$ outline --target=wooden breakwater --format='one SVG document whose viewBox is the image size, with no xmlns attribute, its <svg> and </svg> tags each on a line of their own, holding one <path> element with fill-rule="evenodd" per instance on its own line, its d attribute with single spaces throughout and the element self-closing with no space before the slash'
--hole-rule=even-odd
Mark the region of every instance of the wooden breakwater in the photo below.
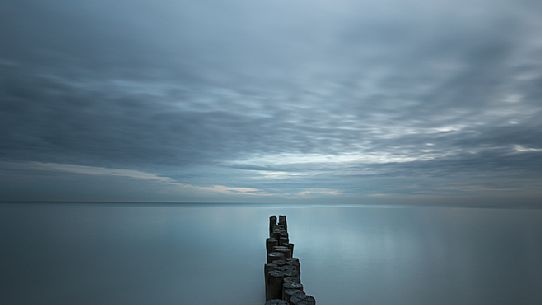
<svg viewBox="0 0 542 305">
<path fill-rule="evenodd" d="M 277 216 L 271 216 L 269 222 L 269 237 L 266 241 L 267 257 L 267 262 L 264 267 L 265 281 L 266 305 L 315 305 L 315 300 L 313 296 L 306 295 L 300 280 L 300 263 L 299 258 L 293 258 L 294 244 L 290 243 L 287 228 L 286 216 L 280 216 L 277 223 Z"/>
</svg>

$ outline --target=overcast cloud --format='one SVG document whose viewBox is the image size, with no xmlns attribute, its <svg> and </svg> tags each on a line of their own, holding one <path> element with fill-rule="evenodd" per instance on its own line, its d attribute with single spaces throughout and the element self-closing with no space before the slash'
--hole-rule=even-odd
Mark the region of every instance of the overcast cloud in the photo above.
<svg viewBox="0 0 542 305">
<path fill-rule="evenodd" d="M 527 0 L 424 1 L 420 0 L 358 1 L 275 0 L 271 1 L 142 1 L 0 0 L 0 185 L 2 200 L 211 201 L 364 203 L 537 203 L 542 196 L 542 1 Z"/>
</svg>

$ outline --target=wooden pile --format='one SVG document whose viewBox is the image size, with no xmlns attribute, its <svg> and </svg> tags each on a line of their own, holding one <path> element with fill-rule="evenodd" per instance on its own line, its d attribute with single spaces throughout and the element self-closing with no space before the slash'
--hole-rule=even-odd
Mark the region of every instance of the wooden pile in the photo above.
<svg viewBox="0 0 542 305">
<path fill-rule="evenodd" d="M 264 268 L 265 277 L 266 305 L 315 305 L 315 300 L 313 296 L 306 295 L 303 286 L 300 281 L 300 263 L 299 259 L 293 257 L 294 244 L 290 244 L 287 229 L 286 216 L 279 216 L 278 223 L 276 216 L 271 216 L 269 224 L 269 237 L 266 241 L 267 257 L 267 262 Z"/>
</svg>

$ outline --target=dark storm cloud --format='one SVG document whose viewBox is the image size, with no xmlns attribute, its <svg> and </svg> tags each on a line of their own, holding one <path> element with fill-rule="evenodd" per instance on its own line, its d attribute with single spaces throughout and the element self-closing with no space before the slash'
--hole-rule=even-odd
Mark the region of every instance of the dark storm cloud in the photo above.
<svg viewBox="0 0 542 305">
<path fill-rule="evenodd" d="M 542 8 L 537 1 L 480 1 L 462 3 L 415 1 L 387 3 L 348 1 L 329 3 L 321 1 L 127 1 L 78 3 L 71 1 L 24 1 L 5 1 L 0 4 L 0 34 L 6 42 L 0 50 L 0 150 L 2 181 L 19 190 L 48 174 L 57 178 L 57 189 L 68 188 L 73 177 L 84 176 L 74 188 L 78 190 L 89 179 L 101 185 L 125 179 L 121 193 L 144 188 L 161 200 L 210 200 L 225 193 L 244 200 L 307 199 L 359 201 L 364 198 L 400 198 L 401 194 L 430 195 L 432 199 L 463 193 L 492 199 L 495 192 L 522 193 L 526 199 L 538 197 L 542 150 L 542 102 L 542 46 L 539 17 Z M 118 198 L 123 197 L 111 189 L 98 198 Z M 57 198 L 39 187 L 35 187 L 36 194 Z M 19 198 L 20 192 L 10 191 L 6 198 Z M 82 191 L 80 198 L 93 198 L 88 190 Z"/>
</svg>

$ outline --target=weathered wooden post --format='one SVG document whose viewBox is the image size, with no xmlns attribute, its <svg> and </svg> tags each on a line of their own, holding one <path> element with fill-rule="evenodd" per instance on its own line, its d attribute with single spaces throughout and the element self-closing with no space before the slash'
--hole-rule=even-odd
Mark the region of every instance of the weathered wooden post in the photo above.
<svg viewBox="0 0 542 305">
<path fill-rule="evenodd" d="M 315 305 L 315 300 L 313 296 L 309 296 L 302 292 L 298 293 L 296 293 L 290 298 L 289 303 L 293 305 Z"/>
<path fill-rule="evenodd" d="M 287 258 L 292 258 L 292 254 L 290 248 L 286 246 L 282 245 L 278 246 L 274 246 L 273 248 L 273 252 L 277 252 L 282 253 L 284 254 L 284 258 L 289 259 Z"/>
<path fill-rule="evenodd" d="M 287 230 L 286 216 L 279 216 L 279 225 L 282 225 L 285 230 Z"/>
<path fill-rule="evenodd" d="M 278 252 L 272 252 L 267 255 L 267 264 L 275 262 L 273 261 L 284 259 L 285 257 L 284 253 Z"/>
<path fill-rule="evenodd" d="M 291 297 L 295 294 L 299 292 L 303 292 L 303 286 L 301 283 L 289 281 L 284 281 L 283 284 L 282 295 L 282 299 L 289 302 Z"/>
<path fill-rule="evenodd" d="M 269 231 L 270 236 L 271 236 L 276 225 L 277 221 L 277 220 L 276 216 L 270 216 Z"/>
<path fill-rule="evenodd" d="M 272 252 L 273 248 L 274 247 L 279 245 L 279 241 L 273 238 L 268 238 L 266 241 L 266 247 L 267 253 L 268 253 Z"/>
<path fill-rule="evenodd" d="M 268 300 L 275 299 L 282 299 L 282 285 L 284 277 L 284 275 L 281 271 L 277 270 L 273 270 L 269 272 L 267 285 L 268 286 L 266 299 Z"/>
</svg>

